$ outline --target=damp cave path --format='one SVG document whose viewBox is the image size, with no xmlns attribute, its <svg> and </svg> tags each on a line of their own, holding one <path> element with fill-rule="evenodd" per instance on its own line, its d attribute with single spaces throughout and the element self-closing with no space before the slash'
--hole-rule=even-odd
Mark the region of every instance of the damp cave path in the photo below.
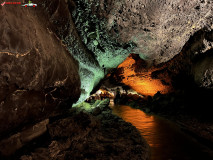
<svg viewBox="0 0 213 160">
<path fill-rule="evenodd" d="M 121 105 L 114 105 L 111 99 L 110 106 L 112 109 L 114 114 L 120 117 L 127 122 L 129 122 L 133 125 L 139 130 L 141 134 L 147 141 L 150 146 L 151 150 L 151 160 L 213 160 L 213 155 L 209 148 L 199 143 L 194 139 L 182 131 L 178 126 L 166 119 L 153 115 L 149 115 L 138 109 L 134 109 L 129 106 Z"/>
</svg>

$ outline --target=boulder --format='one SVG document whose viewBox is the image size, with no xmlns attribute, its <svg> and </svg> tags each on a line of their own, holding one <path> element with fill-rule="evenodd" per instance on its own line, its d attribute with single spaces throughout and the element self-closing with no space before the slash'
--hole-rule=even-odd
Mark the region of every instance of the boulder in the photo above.
<svg viewBox="0 0 213 160">
<path fill-rule="evenodd" d="M 48 117 L 55 112 L 55 113 L 59 113 L 62 109 L 69 108 L 78 100 L 80 93 L 80 80 L 78 72 L 79 68 L 78 63 L 70 54 L 67 50 L 65 46 L 51 30 L 49 27 L 50 24 L 44 11 L 41 7 L 37 10 L 14 5 L 9 5 L 6 7 L 1 7 L 0 12 L 1 26 L 0 31 L 1 35 L 0 44 L 0 136 L 3 136 L 10 132 L 14 132 L 26 125 L 38 122 Z"/>
</svg>

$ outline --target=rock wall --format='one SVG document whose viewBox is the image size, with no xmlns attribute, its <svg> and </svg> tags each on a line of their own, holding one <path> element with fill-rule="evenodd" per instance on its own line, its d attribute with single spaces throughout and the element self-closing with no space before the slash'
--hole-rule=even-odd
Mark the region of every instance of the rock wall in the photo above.
<svg viewBox="0 0 213 160">
<path fill-rule="evenodd" d="M 37 9 L 31 7 L 27 8 L 15 5 L 8 5 L 0 8 L 0 25 L 1 23 L 0 33 L 1 37 L 0 42 L 0 136 L 3 136 L 9 132 L 13 132 L 26 125 L 40 121 L 49 116 L 55 111 L 59 112 L 61 109 L 70 108 L 74 102 L 78 100 L 80 93 L 80 80 L 78 72 L 79 69 L 78 64 L 69 53 L 66 48 L 49 27 L 50 25 L 44 11 L 41 7 L 35 8 Z"/>
</svg>

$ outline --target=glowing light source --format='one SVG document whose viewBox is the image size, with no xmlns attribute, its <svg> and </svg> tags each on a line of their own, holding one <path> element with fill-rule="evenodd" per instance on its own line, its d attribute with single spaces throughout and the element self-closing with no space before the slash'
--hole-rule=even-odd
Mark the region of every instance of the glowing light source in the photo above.
<svg viewBox="0 0 213 160">
<path fill-rule="evenodd" d="M 95 93 L 99 95 L 103 92 L 100 90 L 99 90 Z"/>
</svg>

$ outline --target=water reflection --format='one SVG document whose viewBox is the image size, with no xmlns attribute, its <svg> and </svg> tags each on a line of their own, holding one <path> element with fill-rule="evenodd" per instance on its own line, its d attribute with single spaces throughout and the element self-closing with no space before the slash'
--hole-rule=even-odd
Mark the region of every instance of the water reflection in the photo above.
<svg viewBox="0 0 213 160">
<path fill-rule="evenodd" d="M 151 136 L 155 127 L 155 123 L 153 123 L 154 119 L 153 116 L 146 115 L 145 113 L 140 111 L 141 110 L 135 110 L 128 106 L 114 106 L 113 111 L 114 114 L 118 115 L 118 116 L 123 118 L 126 122 L 130 122 L 132 125 L 136 126 L 136 127 L 146 139 L 148 142 L 150 146 L 158 145 L 159 144 L 154 144 L 153 136 Z"/>
<path fill-rule="evenodd" d="M 123 106 L 115 106 L 111 104 L 112 110 L 113 108 L 113 113 L 117 115 L 126 121 L 132 123 L 140 132 L 150 145 L 151 149 L 151 160 L 213 160 L 213 156 L 210 156 L 209 150 L 203 146 L 187 135 L 182 132 L 177 126 L 170 122 L 166 120 L 156 116 L 151 116 L 146 114 L 140 110 L 136 109 L 132 109 L 131 107 L 122 105 Z"/>
</svg>

